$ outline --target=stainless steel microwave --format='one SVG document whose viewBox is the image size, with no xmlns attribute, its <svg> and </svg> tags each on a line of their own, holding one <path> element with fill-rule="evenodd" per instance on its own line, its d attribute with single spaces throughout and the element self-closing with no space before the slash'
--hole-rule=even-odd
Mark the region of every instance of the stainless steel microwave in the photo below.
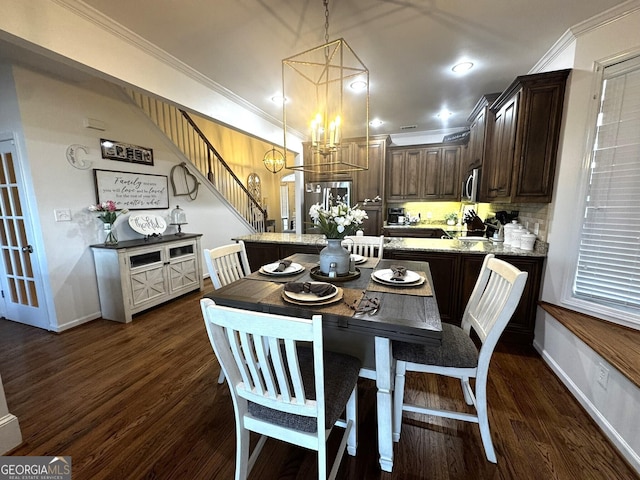
<svg viewBox="0 0 640 480">
<path fill-rule="evenodd" d="M 462 187 L 461 201 L 465 202 L 477 202 L 480 176 L 480 170 L 476 168 L 471 170 L 468 175 L 463 182 Z"/>
</svg>

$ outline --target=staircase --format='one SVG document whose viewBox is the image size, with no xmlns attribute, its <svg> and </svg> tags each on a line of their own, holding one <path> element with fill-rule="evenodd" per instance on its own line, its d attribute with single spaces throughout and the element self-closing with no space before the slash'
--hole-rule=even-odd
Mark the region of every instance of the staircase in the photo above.
<svg viewBox="0 0 640 480">
<path fill-rule="evenodd" d="M 258 232 L 266 232 L 266 212 L 257 200 L 250 193 L 186 112 L 172 105 L 130 89 L 124 88 L 125 92 L 178 148 L 194 167 L 207 179 L 209 183 L 237 212 L 244 219 Z"/>
</svg>

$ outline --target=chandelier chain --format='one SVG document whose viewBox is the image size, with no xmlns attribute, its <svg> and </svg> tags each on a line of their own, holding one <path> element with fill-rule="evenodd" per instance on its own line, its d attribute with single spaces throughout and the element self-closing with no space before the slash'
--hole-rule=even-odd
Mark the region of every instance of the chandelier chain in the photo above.
<svg viewBox="0 0 640 480">
<path fill-rule="evenodd" d="M 329 43 L 329 36 L 328 32 L 329 28 L 329 17 L 328 0 L 324 0 L 325 14 L 325 43 Z"/>
</svg>

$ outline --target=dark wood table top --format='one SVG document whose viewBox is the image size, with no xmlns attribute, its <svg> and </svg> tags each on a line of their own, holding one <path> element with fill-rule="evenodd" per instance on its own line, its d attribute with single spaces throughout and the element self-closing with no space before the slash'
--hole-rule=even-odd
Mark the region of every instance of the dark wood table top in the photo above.
<svg viewBox="0 0 640 480">
<path fill-rule="evenodd" d="M 337 313 L 335 308 L 292 304 L 278 298 L 286 279 L 297 282 L 314 281 L 310 274 L 311 266 L 318 265 L 318 254 L 295 254 L 287 258 L 306 267 L 303 274 L 289 277 L 274 277 L 261 275 L 257 272 L 205 295 L 220 305 L 310 319 L 313 314 L 323 314 L 323 327 L 337 329 L 392 339 L 439 346 L 441 339 L 441 321 L 435 297 L 402 293 L 402 287 L 394 288 L 399 293 L 372 291 L 368 290 L 371 275 L 374 270 L 388 268 L 392 265 L 399 264 L 410 270 L 425 273 L 433 291 L 430 269 L 427 262 L 382 259 L 376 268 L 360 268 L 361 277 L 345 282 L 335 282 L 335 285 L 350 292 L 378 298 L 380 302 L 380 308 L 376 314 L 356 313 L 346 308 Z"/>
</svg>

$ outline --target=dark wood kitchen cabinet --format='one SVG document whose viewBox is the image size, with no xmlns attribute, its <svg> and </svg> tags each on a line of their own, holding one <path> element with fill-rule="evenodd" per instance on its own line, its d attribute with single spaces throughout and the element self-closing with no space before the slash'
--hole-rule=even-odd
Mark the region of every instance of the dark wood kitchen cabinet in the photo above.
<svg viewBox="0 0 640 480">
<path fill-rule="evenodd" d="M 400 260 L 418 260 L 428 262 L 431 270 L 436 298 L 442 321 L 460 326 L 463 313 L 476 281 L 485 255 L 429 252 L 415 251 L 385 251 L 385 258 L 392 258 Z M 529 273 L 526 286 L 517 308 L 500 340 L 530 345 L 533 342 L 537 302 L 539 297 L 544 261 L 544 257 L 534 257 L 510 255 L 495 255 L 500 258 Z"/>
<path fill-rule="evenodd" d="M 455 254 L 432 252 L 414 251 L 386 250 L 384 256 L 386 258 L 390 258 L 400 260 L 412 260 L 428 262 L 433 281 L 434 294 L 436 298 L 442 322 L 453 323 L 459 323 L 458 316 L 458 305 L 460 301 L 457 292 L 459 292 L 459 275 L 460 255 Z"/>
<path fill-rule="evenodd" d="M 479 99 L 467 120 L 470 125 L 469 141 L 464 151 L 461 172 L 464 174 L 475 168 L 481 168 L 489 146 L 489 137 L 491 133 L 494 121 L 493 117 L 493 113 L 489 108 L 494 101 L 499 97 L 500 93 L 484 94 L 480 99 Z"/>
<path fill-rule="evenodd" d="M 489 147 L 490 154 L 484 159 L 480 193 L 480 200 L 490 202 L 498 201 L 516 203 L 547 203 L 551 201 L 563 107 L 565 87 L 570 70 L 563 70 L 544 73 L 520 76 L 497 98 L 490 108 L 495 116 Z"/>
<path fill-rule="evenodd" d="M 359 160 L 364 159 L 368 148 L 368 170 L 358 171 L 353 172 L 353 187 L 354 193 L 352 203 L 358 203 L 362 205 L 365 199 L 373 200 L 376 197 L 384 198 L 384 171 L 387 148 L 389 140 L 389 136 L 377 136 L 375 137 L 369 137 L 368 145 L 365 137 L 353 142 L 353 152 L 358 164 L 363 163 Z"/>
<path fill-rule="evenodd" d="M 386 197 L 388 201 L 416 201 L 420 199 L 421 190 L 419 180 L 422 176 L 424 164 L 424 149 L 416 147 L 409 147 L 407 148 L 397 148 L 389 151 L 386 171 L 387 181 Z"/>
<path fill-rule="evenodd" d="M 457 145 L 449 145 L 435 144 L 410 147 L 393 148 L 389 150 L 389 159 L 387 167 L 387 201 L 428 201 L 459 200 L 460 194 L 460 175 L 461 147 Z"/>
</svg>

